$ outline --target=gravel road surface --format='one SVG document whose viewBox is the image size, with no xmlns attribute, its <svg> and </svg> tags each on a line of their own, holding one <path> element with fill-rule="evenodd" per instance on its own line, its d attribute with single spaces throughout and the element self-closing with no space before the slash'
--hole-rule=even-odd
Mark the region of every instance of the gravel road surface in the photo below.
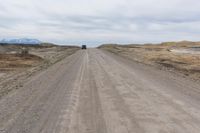
<svg viewBox="0 0 200 133">
<path fill-rule="evenodd" d="M 167 72 L 148 66 L 127 60 L 110 53 L 96 49 L 90 49 L 86 50 L 81 50 L 54 65 L 37 75 L 33 77 L 19 89 L 14 91 L 0 99 L 0 133 L 200 133 L 200 83 L 196 82 L 190 81 L 174 74 Z"/>
</svg>

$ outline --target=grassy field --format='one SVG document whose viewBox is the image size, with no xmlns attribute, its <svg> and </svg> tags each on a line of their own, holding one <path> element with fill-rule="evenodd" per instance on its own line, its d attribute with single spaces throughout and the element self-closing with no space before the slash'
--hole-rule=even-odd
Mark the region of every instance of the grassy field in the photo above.
<svg viewBox="0 0 200 133">
<path fill-rule="evenodd" d="M 181 42 L 169 42 L 158 44 L 151 44 L 139 45 L 135 44 L 125 45 L 121 45 L 109 44 L 100 46 L 99 48 L 102 49 L 106 50 L 124 57 L 128 58 L 132 60 L 151 65 L 164 69 L 173 70 L 175 70 L 182 73 L 186 76 L 189 76 L 194 79 L 200 79 L 200 54 L 181 53 L 171 52 L 175 49 L 178 50 L 187 49 L 194 48 L 192 49 L 198 48 L 199 51 L 200 46 L 200 42 L 193 42 L 183 41 Z"/>
</svg>

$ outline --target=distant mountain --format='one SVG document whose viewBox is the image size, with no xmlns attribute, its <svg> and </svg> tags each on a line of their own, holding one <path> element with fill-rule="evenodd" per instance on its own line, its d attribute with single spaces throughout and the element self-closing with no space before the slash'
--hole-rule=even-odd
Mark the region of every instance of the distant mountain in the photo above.
<svg viewBox="0 0 200 133">
<path fill-rule="evenodd" d="M 22 39 L 2 39 L 0 42 L 0 43 L 13 44 L 34 44 L 35 45 L 43 43 L 42 42 L 36 39 L 20 38 Z"/>
</svg>

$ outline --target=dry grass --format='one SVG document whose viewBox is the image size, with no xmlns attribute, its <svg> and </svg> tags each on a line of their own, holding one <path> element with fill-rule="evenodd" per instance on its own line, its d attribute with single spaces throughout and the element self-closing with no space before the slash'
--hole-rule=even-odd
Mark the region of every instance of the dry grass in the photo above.
<svg viewBox="0 0 200 133">
<path fill-rule="evenodd" d="M 81 48 L 74 46 L 60 46 L 47 43 L 44 44 L 40 45 L 5 45 L 1 44 L 0 47 L 0 72 L 2 71 L 6 72 L 7 71 L 11 71 L 18 70 L 26 68 L 34 67 L 38 65 L 48 66 L 55 63 L 65 57 L 74 53 Z M 24 49 L 28 50 L 28 53 L 30 54 L 20 54 Z"/>
<path fill-rule="evenodd" d="M 0 44 L 0 71 L 4 71 L 15 70 L 22 68 L 28 68 L 36 66 L 40 63 L 40 65 L 49 66 L 47 65 L 53 64 L 65 57 L 74 53 L 78 50 L 80 49 L 80 47 L 74 46 L 60 46 L 48 43 L 44 43 L 41 45 L 16 45 L 8 44 L 10 45 L 4 44 Z M 24 54 L 21 54 L 23 50 L 27 50 L 28 52 Z"/>
<path fill-rule="evenodd" d="M 18 54 L 0 54 L 0 69 L 5 71 L 6 70 L 14 70 L 20 68 L 24 68 L 31 67 L 36 65 L 43 60 L 39 57 L 35 55 L 28 54 L 24 55 Z"/>
<path fill-rule="evenodd" d="M 155 66 L 171 70 L 175 70 L 180 72 L 195 79 L 200 79 L 200 54 L 186 54 L 176 53 L 169 51 L 172 49 L 177 49 L 195 47 L 200 47 L 200 43 L 198 42 L 192 42 L 184 41 L 182 42 L 170 42 L 154 45 L 103 45 L 98 48 L 100 48 L 114 53 L 128 58 L 133 60 L 136 61 Z"/>
</svg>

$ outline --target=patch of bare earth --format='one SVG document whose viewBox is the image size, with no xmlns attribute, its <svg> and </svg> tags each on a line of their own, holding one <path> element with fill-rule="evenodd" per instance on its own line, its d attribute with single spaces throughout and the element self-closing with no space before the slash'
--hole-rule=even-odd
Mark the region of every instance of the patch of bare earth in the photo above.
<svg viewBox="0 0 200 133">
<path fill-rule="evenodd" d="M 113 45 L 111 44 L 107 45 L 103 45 L 98 48 L 103 49 L 116 54 L 130 59 L 139 62 L 150 65 L 155 66 L 162 69 L 166 69 L 175 72 L 177 72 L 195 80 L 200 80 L 200 54 L 197 54 L 200 46 L 200 42 L 193 42 L 184 41 L 180 42 L 170 42 L 159 44 L 134 45 L 135 44 L 129 45 Z M 196 52 L 174 52 L 174 49 L 188 49 L 188 51 L 194 50 Z"/>
</svg>

